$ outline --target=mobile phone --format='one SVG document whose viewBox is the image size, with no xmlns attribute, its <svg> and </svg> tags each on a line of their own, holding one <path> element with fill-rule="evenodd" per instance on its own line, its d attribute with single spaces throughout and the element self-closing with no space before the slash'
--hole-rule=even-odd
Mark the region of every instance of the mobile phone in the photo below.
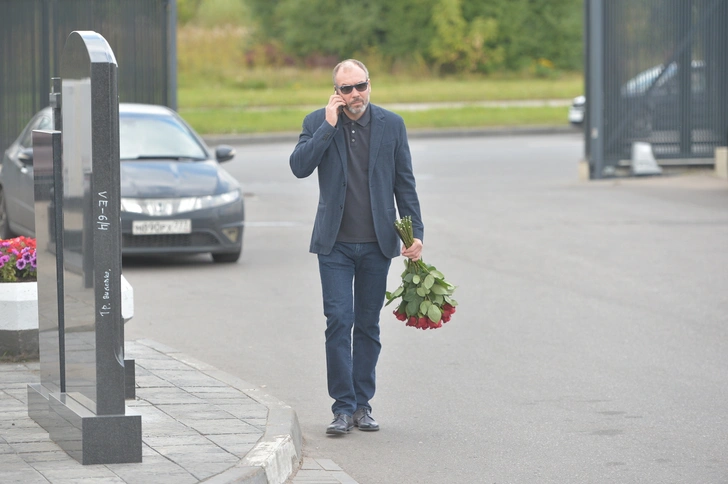
<svg viewBox="0 0 728 484">
<path fill-rule="evenodd" d="M 344 109 L 344 106 L 339 106 L 338 109 L 338 114 L 342 114 Z M 334 89 L 334 94 L 338 94 L 335 86 Z"/>
</svg>

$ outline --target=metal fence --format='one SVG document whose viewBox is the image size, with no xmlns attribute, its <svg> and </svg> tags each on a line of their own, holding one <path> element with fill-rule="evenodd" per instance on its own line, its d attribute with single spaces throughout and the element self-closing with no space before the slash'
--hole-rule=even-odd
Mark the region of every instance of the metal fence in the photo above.
<svg viewBox="0 0 728 484">
<path fill-rule="evenodd" d="M 701 160 L 709 164 L 717 146 L 725 146 L 728 131 L 728 0 L 585 0 L 586 104 L 585 128 L 586 154 L 594 178 L 609 176 L 630 157 L 632 144 L 637 140 L 650 143 L 658 163 L 689 164 Z"/>
<path fill-rule="evenodd" d="M 60 59 L 66 39 L 73 30 L 93 30 L 105 37 L 114 52 L 118 65 L 118 89 L 120 101 L 160 104 L 176 109 L 176 0 L 0 0 L 0 154 L 10 145 L 33 115 L 48 104 L 52 77 L 59 77 Z"/>
</svg>

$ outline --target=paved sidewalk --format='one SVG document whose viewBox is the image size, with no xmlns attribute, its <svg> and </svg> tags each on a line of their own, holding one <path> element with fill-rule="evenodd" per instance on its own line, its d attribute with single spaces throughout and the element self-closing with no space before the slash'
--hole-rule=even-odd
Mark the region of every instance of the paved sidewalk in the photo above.
<svg viewBox="0 0 728 484">
<path fill-rule="evenodd" d="M 296 414 L 292 408 L 257 387 L 151 340 L 126 341 L 126 357 L 136 361 L 136 400 L 127 400 L 127 406 L 142 414 L 143 462 L 138 464 L 81 465 L 50 440 L 47 432 L 27 416 L 27 383 L 39 383 L 39 362 L 0 363 L 0 480 L 3 484 L 60 483 L 155 483 L 282 483 L 286 481 L 297 483 L 355 483 L 331 461 L 306 458 L 299 472 L 301 457 L 301 433 Z"/>
</svg>

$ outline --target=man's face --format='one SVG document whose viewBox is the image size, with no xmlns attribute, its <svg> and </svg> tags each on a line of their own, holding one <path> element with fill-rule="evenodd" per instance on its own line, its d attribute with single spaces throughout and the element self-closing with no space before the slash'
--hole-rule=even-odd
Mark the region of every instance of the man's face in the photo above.
<svg viewBox="0 0 728 484">
<path fill-rule="evenodd" d="M 371 88 L 365 73 L 361 68 L 355 66 L 353 67 L 342 67 L 336 75 L 336 79 L 337 93 L 343 98 L 346 103 L 346 110 L 355 115 L 363 113 L 366 109 L 369 103 Z M 367 83 L 366 88 L 362 93 L 357 88 L 351 89 L 351 93 L 346 94 L 341 91 L 341 87 L 358 85 L 363 83 Z"/>
</svg>

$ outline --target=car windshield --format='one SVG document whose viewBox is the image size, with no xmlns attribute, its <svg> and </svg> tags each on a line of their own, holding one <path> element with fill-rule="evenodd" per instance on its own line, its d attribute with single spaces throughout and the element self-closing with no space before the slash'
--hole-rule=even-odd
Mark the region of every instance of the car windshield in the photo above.
<svg viewBox="0 0 728 484">
<path fill-rule="evenodd" d="M 644 94 L 652 85 L 662 72 L 664 66 L 656 66 L 641 73 L 627 82 L 622 89 L 622 94 Z M 667 71 L 660 79 L 658 85 L 655 87 L 660 87 L 666 83 L 674 74 L 676 70 L 677 66 L 673 63 L 668 66 Z"/>
<path fill-rule="evenodd" d="M 123 114 L 120 118 L 120 156 L 121 160 L 155 159 L 204 160 L 206 156 L 204 149 L 193 136 L 185 125 L 172 116 L 155 116 L 145 115 Z"/>
</svg>

